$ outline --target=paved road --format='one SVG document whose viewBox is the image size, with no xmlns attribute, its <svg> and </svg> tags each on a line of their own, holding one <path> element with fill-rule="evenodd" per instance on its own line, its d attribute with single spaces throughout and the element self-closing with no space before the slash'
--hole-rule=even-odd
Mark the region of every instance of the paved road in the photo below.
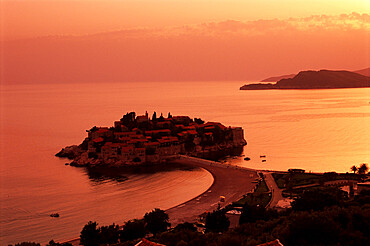
<svg viewBox="0 0 370 246">
<path fill-rule="evenodd" d="M 270 190 L 271 191 L 272 189 L 272 199 L 268 207 L 269 208 L 274 208 L 280 200 L 283 200 L 284 198 L 282 195 L 282 189 L 279 189 L 273 177 L 271 172 L 263 172 L 265 179 L 266 184 Z"/>
</svg>

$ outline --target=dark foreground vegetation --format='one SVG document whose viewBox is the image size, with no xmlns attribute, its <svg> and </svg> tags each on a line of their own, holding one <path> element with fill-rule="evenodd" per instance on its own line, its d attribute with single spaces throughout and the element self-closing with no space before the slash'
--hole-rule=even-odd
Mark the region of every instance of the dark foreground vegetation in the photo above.
<svg viewBox="0 0 370 246">
<path fill-rule="evenodd" d="M 368 245 L 370 238 L 370 191 L 364 191 L 352 198 L 347 197 L 347 193 L 335 187 L 324 187 L 311 189 L 303 192 L 294 199 L 291 209 L 280 212 L 273 210 L 266 210 L 262 205 L 246 203 L 243 208 L 238 227 L 229 230 L 229 222 L 225 209 L 219 209 L 207 214 L 204 228 L 201 224 L 183 223 L 171 229 L 168 216 L 163 210 L 156 209 L 148 213 L 140 220 L 127 221 L 121 228 L 114 224 L 107 226 L 98 227 L 97 222 L 90 222 L 82 229 L 80 237 L 82 245 L 114 245 L 123 246 L 134 245 L 144 237 L 152 241 L 169 246 L 192 245 L 197 246 L 210 245 L 214 246 L 229 245 L 256 245 L 279 239 L 282 244 L 287 245 Z M 40 245 L 35 243 L 23 243 L 15 245 L 24 246 L 35 246 Z M 47 245 L 70 245 L 68 244 L 59 244 L 52 241 Z"/>
</svg>

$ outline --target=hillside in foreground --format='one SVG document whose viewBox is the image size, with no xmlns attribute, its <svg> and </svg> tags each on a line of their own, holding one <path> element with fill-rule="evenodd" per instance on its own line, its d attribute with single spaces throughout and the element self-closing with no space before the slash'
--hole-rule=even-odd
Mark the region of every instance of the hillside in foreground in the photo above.
<svg viewBox="0 0 370 246">
<path fill-rule="evenodd" d="M 345 71 L 319 70 L 321 71 L 302 71 L 292 78 L 284 79 L 279 80 L 277 83 L 270 83 L 264 84 L 262 83 L 245 85 L 240 88 L 240 90 L 253 90 L 276 89 L 323 89 L 346 88 L 355 88 L 370 87 L 370 77 L 353 72 Z"/>
</svg>

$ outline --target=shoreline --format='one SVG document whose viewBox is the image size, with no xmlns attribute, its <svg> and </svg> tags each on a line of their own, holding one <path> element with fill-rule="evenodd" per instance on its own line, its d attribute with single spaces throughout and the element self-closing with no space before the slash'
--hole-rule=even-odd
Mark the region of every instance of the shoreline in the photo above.
<svg viewBox="0 0 370 246">
<path fill-rule="evenodd" d="M 173 209 L 181 206 L 196 199 L 209 191 L 213 186 L 215 182 L 215 178 L 211 172 L 210 172 L 206 169 L 202 167 L 198 167 L 201 169 L 209 173 L 210 174 L 211 174 L 213 180 L 211 185 L 203 192 L 196 196 L 185 201 L 181 203 L 171 207 L 167 209 L 165 209 L 166 212 L 171 209 Z"/>
<path fill-rule="evenodd" d="M 203 192 L 192 198 L 165 210 L 165 212 L 169 215 L 170 219 L 171 227 L 173 227 L 180 223 L 193 221 L 205 211 L 209 211 L 212 209 L 216 209 L 221 195 L 226 195 L 226 200 L 222 203 L 222 207 L 238 199 L 250 191 L 255 186 L 252 182 L 257 176 L 257 171 L 253 169 L 243 168 L 235 167 L 237 168 L 229 168 L 231 165 L 220 163 L 216 165 L 211 164 L 216 162 L 195 158 L 204 163 L 202 163 L 192 160 L 185 160 L 183 159 L 174 161 L 175 164 L 179 164 L 194 168 L 199 168 L 208 172 L 212 175 L 213 181 L 211 185 Z M 62 243 L 70 243 L 73 245 L 79 245 L 79 237 L 63 241 Z"/>
<path fill-rule="evenodd" d="M 207 211 L 211 211 L 217 209 L 218 204 L 223 207 L 239 199 L 252 190 L 255 186 L 253 182 L 258 176 L 256 170 L 236 167 L 202 159 L 197 158 L 193 160 L 185 160 L 181 159 L 176 161 L 185 165 L 187 165 L 202 168 L 209 172 L 213 176 L 214 182 L 205 192 L 187 201 L 166 210 L 170 219 L 171 227 L 173 227 L 180 223 L 187 222 L 194 222 L 202 214 Z M 220 202 L 220 196 L 225 196 L 225 202 Z"/>
</svg>

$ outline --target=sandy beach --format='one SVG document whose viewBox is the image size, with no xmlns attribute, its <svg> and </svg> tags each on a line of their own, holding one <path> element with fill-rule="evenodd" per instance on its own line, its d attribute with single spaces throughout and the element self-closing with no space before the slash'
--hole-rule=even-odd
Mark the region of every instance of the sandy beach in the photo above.
<svg viewBox="0 0 370 246">
<path fill-rule="evenodd" d="M 256 179 L 257 175 L 256 171 L 244 169 L 227 168 L 227 164 L 223 167 L 195 162 L 188 160 L 178 160 L 176 161 L 186 165 L 203 168 L 210 172 L 214 178 L 214 182 L 208 190 L 202 194 L 186 202 L 165 211 L 169 214 L 171 226 L 175 226 L 180 223 L 187 222 L 193 222 L 197 219 L 199 215 L 207 211 L 212 211 L 216 209 L 220 200 L 220 196 L 224 196 L 226 200 L 219 205 L 224 206 L 230 203 L 237 200 L 252 190 L 255 186 L 255 184 L 251 182 Z"/>
</svg>

